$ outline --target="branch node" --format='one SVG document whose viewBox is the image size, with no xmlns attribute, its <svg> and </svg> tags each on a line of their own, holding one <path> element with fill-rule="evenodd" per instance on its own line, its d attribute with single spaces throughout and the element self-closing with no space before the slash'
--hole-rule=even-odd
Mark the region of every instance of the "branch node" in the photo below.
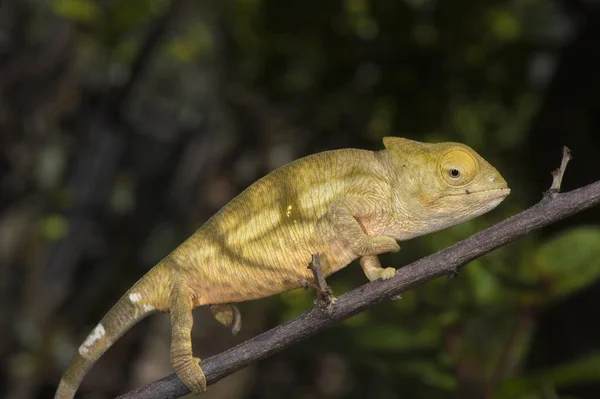
<svg viewBox="0 0 600 399">
<path fill-rule="evenodd" d="M 312 260 L 307 267 L 313 272 L 315 283 L 307 281 L 305 283 L 315 288 L 317 292 L 317 297 L 314 303 L 317 307 L 328 312 L 331 307 L 337 300 L 333 294 L 333 292 L 327 284 L 322 272 L 321 266 L 320 255 L 318 254 L 312 254 Z"/>
<path fill-rule="evenodd" d="M 447 276 L 449 278 L 454 278 L 458 277 L 459 273 L 459 266 L 457 266 L 448 271 Z"/>
<path fill-rule="evenodd" d="M 567 146 L 563 146 L 563 150 L 561 164 L 559 168 L 555 170 L 551 173 L 553 178 L 552 184 L 550 188 L 544 195 L 545 197 L 549 195 L 555 194 L 559 192 L 561 187 L 562 181 L 568 162 L 572 159 L 570 150 Z"/>
</svg>

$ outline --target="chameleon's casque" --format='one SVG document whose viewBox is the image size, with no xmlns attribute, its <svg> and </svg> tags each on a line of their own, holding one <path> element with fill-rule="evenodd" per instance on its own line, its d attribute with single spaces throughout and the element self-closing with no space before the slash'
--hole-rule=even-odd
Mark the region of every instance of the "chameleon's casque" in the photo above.
<svg viewBox="0 0 600 399">
<path fill-rule="evenodd" d="M 72 398 L 85 374 L 98 358 L 125 332 L 139 320 L 156 311 L 170 311 L 172 324 L 171 362 L 177 374 L 191 391 L 198 393 L 206 390 L 206 381 L 198 360 L 191 354 L 192 308 L 209 304 L 218 321 L 238 332 L 242 321 L 235 303 L 281 293 L 301 286 L 303 282 L 312 278 L 307 266 L 313 253 L 320 254 L 323 273 L 329 275 L 358 259 L 369 280 L 391 278 L 396 269 L 381 267 L 377 254 L 399 251 L 398 240 L 405 240 L 463 222 L 493 209 L 509 194 L 506 182 L 494 168 L 468 146 L 457 143 L 428 144 L 388 136 L 384 141 L 385 149 L 377 152 L 355 149 L 347 149 L 324 152 L 299 159 L 272 172 L 251 185 L 225 206 L 189 238 L 138 281 L 113 307 L 82 344 L 61 380 L 55 398 L 59 399 Z"/>
</svg>

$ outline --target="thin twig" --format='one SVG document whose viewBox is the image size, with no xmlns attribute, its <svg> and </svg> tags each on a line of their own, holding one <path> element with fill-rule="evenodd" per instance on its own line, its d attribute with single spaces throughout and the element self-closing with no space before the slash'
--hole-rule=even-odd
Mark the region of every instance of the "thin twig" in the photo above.
<svg viewBox="0 0 600 399">
<path fill-rule="evenodd" d="M 553 179 L 552 184 L 548 192 L 551 193 L 556 193 L 560 191 L 561 186 L 563 177 L 568 163 L 571 159 L 571 154 L 570 150 L 567 146 L 563 146 L 563 151 L 561 163 L 560 167 L 552 172 Z"/>
<path fill-rule="evenodd" d="M 332 304 L 336 303 L 336 298 L 334 297 L 332 289 L 327 285 L 325 278 L 322 273 L 321 263 L 319 254 L 312 254 L 312 260 L 307 267 L 313 272 L 315 283 L 314 289 L 315 288 L 317 292 L 317 297 L 315 301 L 315 305 L 320 309 L 329 310 Z"/>
<path fill-rule="evenodd" d="M 394 277 L 388 280 L 379 280 L 368 283 L 339 297 L 336 304 L 332 305 L 327 314 L 319 309 L 314 308 L 291 320 L 226 351 L 201 361 L 209 384 L 213 384 L 228 375 L 252 363 L 280 351 L 301 340 L 354 315 L 382 301 L 398 295 L 418 285 L 438 277 L 447 275 L 468 262 L 531 232 L 572 215 L 600 204 L 600 181 L 584 187 L 568 192 L 545 197 L 535 205 L 518 214 L 449 247 L 412 263 L 399 269 Z M 173 374 L 160 380 L 130 392 L 119 398 L 126 399 L 178 398 L 189 392 L 179 379 Z"/>
</svg>

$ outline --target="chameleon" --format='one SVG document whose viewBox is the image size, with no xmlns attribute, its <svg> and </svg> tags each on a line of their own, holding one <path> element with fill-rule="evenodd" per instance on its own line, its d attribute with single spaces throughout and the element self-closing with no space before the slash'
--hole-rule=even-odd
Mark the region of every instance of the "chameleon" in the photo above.
<svg viewBox="0 0 600 399">
<path fill-rule="evenodd" d="M 208 388 L 199 358 L 193 356 L 191 336 L 193 322 L 192 308 L 208 305 L 216 319 L 235 333 L 241 328 L 241 315 L 235 303 L 266 297 L 302 287 L 313 278 L 308 267 L 313 254 L 319 254 L 323 276 L 328 276 L 358 259 L 367 280 L 388 279 L 395 275 L 395 268 L 381 266 L 378 255 L 401 250 L 397 243 L 463 222 L 490 211 L 502 202 L 510 192 L 505 180 L 497 170 L 467 145 L 452 142 L 424 143 L 398 137 L 383 137 L 383 150 L 342 149 L 321 152 L 298 159 L 275 170 L 253 183 L 228 203 L 132 286 L 110 310 L 82 343 L 61 379 L 54 399 L 72 399 L 84 376 L 105 351 L 139 320 L 156 312 L 169 312 L 171 323 L 170 362 L 177 375 L 192 393 L 199 394 Z"/>
</svg>

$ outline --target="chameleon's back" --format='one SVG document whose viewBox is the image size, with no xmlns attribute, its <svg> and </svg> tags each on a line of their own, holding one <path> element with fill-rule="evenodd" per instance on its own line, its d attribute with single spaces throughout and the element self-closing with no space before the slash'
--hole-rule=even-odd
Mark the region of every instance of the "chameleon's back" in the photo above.
<svg viewBox="0 0 600 399">
<path fill-rule="evenodd" d="M 319 153 L 297 160 L 265 176 L 242 192 L 215 215 L 173 254 L 178 264 L 194 268 L 194 278 L 189 282 L 198 296 L 198 305 L 233 302 L 263 297 L 301 286 L 303 280 L 309 279 L 311 275 L 307 267 L 313 253 L 319 253 L 322 258 L 324 273 L 329 274 L 348 264 L 355 258 L 344 243 L 337 239 L 325 217 L 328 206 L 335 199 L 354 191 L 359 195 L 366 185 L 372 185 L 375 156 L 371 151 L 345 149 Z"/>
</svg>

